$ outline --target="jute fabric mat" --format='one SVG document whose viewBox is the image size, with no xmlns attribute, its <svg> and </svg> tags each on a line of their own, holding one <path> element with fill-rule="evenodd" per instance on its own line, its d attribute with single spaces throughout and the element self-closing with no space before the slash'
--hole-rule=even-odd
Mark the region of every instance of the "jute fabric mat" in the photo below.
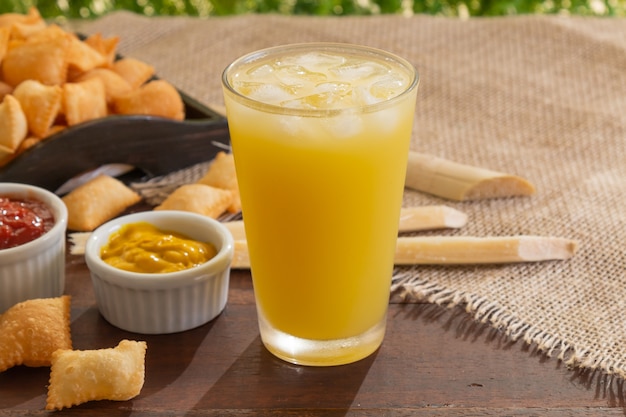
<svg viewBox="0 0 626 417">
<path fill-rule="evenodd" d="M 505 332 L 513 340 L 521 339 L 572 365 L 626 378 L 626 209 L 623 202 L 626 195 L 626 21 L 559 17 L 519 17 L 461 20 L 422 16 L 407 18 L 396 16 L 333 18 L 268 16 L 252 15 L 201 20 L 190 18 L 146 18 L 126 13 L 116 13 L 92 22 L 71 22 L 74 29 L 82 32 L 121 36 L 120 53 L 150 62 L 161 76 L 205 104 L 222 103 L 220 77 L 222 69 L 236 57 L 253 50 L 278 44 L 314 41 L 351 42 L 374 46 L 399 54 L 414 63 L 421 75 L 412 149 L 457 161 L 526 177 L 538 188 L 535 196 L 460 203 L 406 190 L 405 205 L 447 204 L 468 214 L 470 222 L 460 230 L 423 233 L 474 236 L 537 235 L 567 237 L 580 241 L 579 251 L 572 260 L 511 265 L 406 267 L 396 270 L 393 291 L 407 302 L 421 300 L 448 306 L 463 305 L 470 315 Z"/>
</svg>

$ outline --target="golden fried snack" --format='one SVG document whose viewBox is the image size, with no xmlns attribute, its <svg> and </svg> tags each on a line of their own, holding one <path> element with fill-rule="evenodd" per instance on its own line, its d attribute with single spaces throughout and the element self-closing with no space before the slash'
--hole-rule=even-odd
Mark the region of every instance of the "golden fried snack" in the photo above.
<svg viewBox="0 0 626 417">
<path fill-rule="evenodd" d="M 26 118 L 29 130 L 33 135 L 40 138 L 45 137 L 59 113 L 61 107 L 63 92 L 62 88 L 57 85 L 45 85 L 35 80 L 25 80 L 14 89 L 13 96 L 19 101 Z"/>
<path fill-rule="evenodd" d="M 46 22 L 42 18 L 41 20 L 28 23 L 15 23 L 11 28 L 11 37 L 18 39 L 24 39 L 28 38 L 34 34 L 38 33 L 46 27 Z"/>
<path fill-rule="evenodd" d="M 70 296 L 65 295 L 57 298 L 35 299 L 25 301 L 17 304 L 10 308 L 0 316 L 0 372 L 14 366 L 23 365 L 33 367 L 50 366 L 53 352 L 59 349 L 72 349 L 72 344 L 70 330 Z"/>
<path fill-rule="evenodd" d="M 28 24 L 35 24 L 42 20 L 43 20 L 37 8 L 32 6 L 27 14 L 11 13 L 5 13 L 0 15 L 0 27 L 10 27 L 17 23 Z"/>
<path fill-rule="evenodd" d="M 61 38 L 69 38 L 67 62 L 68 60 L 68 70 L 78 74 L 92 69 L 107 64 L 107 57 L 91 46 L 81 40 L 74 34 L 67 32 L 62 28 L 54 24 L 50 24 L 43 29 L 33 34 L 27 38 L 28 42 L 35 42 L 50 41 Z"/>
<path fill-rule="evenodd" d="M 222 189 L 203 184 L 187 184 L 179 187 L 173 192 L 158 206 L 153 210 L 176 210 L 192 212 L 204 215 L 213 218 L 219 217 L 231 205 L 233 196 L 232 191 Z"/>
<path fill-rule="evenodd" d="M 154 80 L 126 94 L 113 98 L 113 112 L 119 114 L 136 114 L 160 116 L 177 120 L 183 120 L 185 116 L 184 104 L 181 97 L 176 89 L 169 82 L 162 80 Z"/>
<path fill-rule="evenodd" d="M 13 92 L 14 88 L 11 86 L 1 81 L 0 82 L 0 101 L 2 101 L 6 95 L 14 93 Z"/>
<path fill-rule="evenodd" d="M 116 58 L 116 54 L 117 46 L 119 42 L 119 37 L 103 38 L 100 33 L 96 33 L 86 38 L 84 42 L 89 45 L 95 50 L 105 57 L 106 66 L 108 67 L 112 65 Z"/>
<path fill-rule="evenodd" d="M 228 211 L 235 214 L 241 210 L 241 204 L 237 179 L 235 169 L 234 159 L 232 153 L 219 152 L 210 165 L 206 173 L 201 179 L 196 182 L 223 189 L 231 190 L 233 194 L 232 204 L 228 207 Z"/>
<path fill-rule="evenodd" d="M 15 38 L 21 38 L 23 39 L 33 34 L 46 27 L 46 24 L 36 7 L 30 7 L 28 14 L 7 13 L 0 15 L 0 27 L 5 27 L 11 29 L 11 36 Z"/>
<path fill-rule="evenodd" d="M 144 62 L 134 58 L 128 57 L 115 61 L 112 65 L 112 69 L 128 82 L 133 89 L 138 88 L 150 79 L 154 75 L 155 71 L 154 67 Z"/>
<path fill-rule="evenodd" d="M 63 85 L 63 112 L 65 115 L 68 126 L 72 126 L 87 121 L 103 117 L 108 114 L 105 87 L 101 79 L 93 78 L 77 83 L 67 83 Z"/>
<path fill-rule="evenodd" d="M 71 39 L 68 61 L 70 70 L 80 73 L 88 71 L 97 67 L 105 65 L 107 62 L 107 58 L 102 54 L 88 44 L 80 40 L 76 36 L 72 36 Z"/>
<path fill-rule="evenodd" d="M 28 126 L 26 117 L 18 100 L 11 95 L 6 95 L 0 105 L 0 150 L 10 153 L 14 153 L 25 138 L 28 132 Z"/>
<path fill-rule="evenodd" d="M 47 41 L 68 37 L 69 33 L 57 25 L 51 24 L 36 32 L 32 33 L 28 36 L 24 38 L 30 42 L 34 42 Z"/>
<path fill-rule="evenodd" d="M 2 77 L 6 83 L 14 87 L 28 79 L 36 80 L 47 85 L 63 84 L 67 78 L 69 47 L 71 41 L 69 33 L 65 36 L 41 41 L 10 42 L 9 46 L 2 64 Z"/>
<path fill-rule="evenodd" d="M 140 195 L 115 178 L 104 175 L 100 175 L 75 189 L 62 198 L 68 210 L 68 229 L 78 231 L 91 231 L 108 220 L 116 216 L 132 205 L 138 203 L 141 199 Z"/>
<path fill-rule="evenodd" d="M 129 93 L 132 89 L 128 82 L 118 74 L 112 70 L 107 68 L 95 68 L 82 74 L 75 79 L 74 82 L 79 82 L 94 78 L 98 78 L 103 82 L 105 90 L 106 100 L 108 104 L 112 103 L 114 98 Z"/>
<path fill-rule="evenodd" d="M 0 27 L 0 64 L 5 57 L 9 44 L 10 35 L 11 31 L 10 27 Z"/>
<path fill-rule="evenodd" d="M 144 384 L 145 376 L 145 356 L 147 345 L 145 341 L 137 341 L 123 340 L 114 348 L 109 348 L 93 350 L 82 350 L 61 349 L 56 351 L 52 356 L 52 365 L 45 410 L 58 410 L 91 401 L 102 400 L 127 401 L 139 395 Z"/>
</svg>

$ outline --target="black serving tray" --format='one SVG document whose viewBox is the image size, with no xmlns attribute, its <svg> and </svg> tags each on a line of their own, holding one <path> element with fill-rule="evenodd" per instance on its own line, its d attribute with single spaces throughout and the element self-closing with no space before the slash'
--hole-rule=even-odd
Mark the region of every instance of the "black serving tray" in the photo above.
<svg viewBox="0 0 626 417">
<path fill-rule="evenodd" d="M 149 177 L 160 176 L 202 162 L 210 160 L 221 150 L 228 149 L 230 143 L 226 119 L 180 91 L 185 107 L 186 117 L 183 122 L 152 116 L 128 116 L 114 115 L 70 127 L 44 140 L 31 148 L 0 169 L 0 182 L 14 182 L 30 184 L 54 191 L 71 178 L 107 164 L 120 163 L 132 165 Z"/>
</svg>

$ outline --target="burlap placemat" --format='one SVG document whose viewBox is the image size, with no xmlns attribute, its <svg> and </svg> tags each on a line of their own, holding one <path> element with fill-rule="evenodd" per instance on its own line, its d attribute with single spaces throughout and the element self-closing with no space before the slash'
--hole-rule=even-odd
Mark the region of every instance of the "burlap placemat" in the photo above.
<svg viewBox="0 0 626 417">
<path fill-rule="evenodd" d="M 258 16 L 200 19 L 182 18 L 146 18 L 118 12 L 94 22 L 73 22 L 73 28 L 86 33 L 100 32 L 121 37 L 120 52 L 153 63 L 159 75 L 204 103 L 221 103 L 220 72 L 231 60 L 251 50 L 287 42 L 326 41 L 354 42 L 382 48 L 406 57 L 415 64 L 421 75 L 412 149 L 460 162 L 524 176 L 537 186 L 536 196 L 458 203 L 407 190 L 404 204 L 448 204 L 470 215 L 466 228 L 436 234 L 479 236 L 494 236 L 527 234 L 566 237 L 579 240 L 581 248 L 572 260 L 526 264 L 446 267 L 424 266 L 397 270 L 393 289 L 407 300 L 425 300 L 443 305 L 462 305 L 477 319 L 501 329 L 513 339 L 521 339 L 572 365 L 626 377 L 626 243 L 626 209 L 623 204 L 626 182 L 626 21 L 556 17 L 512 17 L 464 21 L 424 16 L 405 18 L 396 16 L 333 18 Z"/>
</svg>

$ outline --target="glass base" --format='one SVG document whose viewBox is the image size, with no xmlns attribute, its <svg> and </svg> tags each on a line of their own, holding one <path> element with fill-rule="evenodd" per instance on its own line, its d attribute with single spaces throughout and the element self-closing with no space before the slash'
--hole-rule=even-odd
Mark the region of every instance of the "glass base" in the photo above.
<svg viewBox="0 0 626 417">
<path fill-rule="evenodd" d="M 347 364 L 366 358 L 379 348 L 383 340 L 386 327 L 386 316 L 376 325 L 360 335 L 344 339 L 324 340 L 311 340 L 296 337 L 272 328 L 263 317 L 259 314 L 259 325 L 261 338 L 266 348 L 274 355 L 281 359 L 294 364 L 312 366 L 331 366 Z"/>
</svg>

